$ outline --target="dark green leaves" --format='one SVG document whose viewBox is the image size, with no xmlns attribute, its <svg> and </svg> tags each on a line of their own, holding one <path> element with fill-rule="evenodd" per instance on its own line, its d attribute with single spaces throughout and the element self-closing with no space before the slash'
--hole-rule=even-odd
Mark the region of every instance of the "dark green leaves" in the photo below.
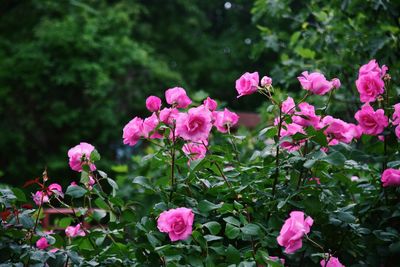
<svg viewBox="0 0 400 267">
<path fill-rule="evenodd" d="M 69 185 L 67 189 L 65 194 L 71 196 L 73 198 L 79 198 L 85 195 L 87 191 L 87 190 L 77 185 Z"/>
</svg>

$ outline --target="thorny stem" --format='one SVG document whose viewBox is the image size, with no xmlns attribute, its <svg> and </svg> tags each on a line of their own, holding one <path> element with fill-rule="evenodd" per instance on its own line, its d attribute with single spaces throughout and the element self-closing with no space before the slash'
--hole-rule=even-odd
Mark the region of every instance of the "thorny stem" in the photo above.
<svg viewBox="0 0 400 267">
<path fill-rule="evenodd" d="M 218 170 L 221 176 L 224 180 L 228 186 L 229 187 L 231 188 L 232 186 L 230 182 L 229 182 L 227 178 L 223 172 L 221 168 L 217 162 L 214 162 L 214 163 Z"/>
<path fill-rule="evenodd" d="M 275 173 L 274 181 L 272 190 L 272 194 L 273 198 L 275 197 L 275 193 L 278 180 L 279 172 L 279 163 L 280 163 L 279 159 L 280 147 L 279 142 L 281 133 L 282 125 L 282 108 L 279 104 L 279 116 L 278 131 L 277 135 L 278 143 L 276 150 Z"/>
<path fill-rule="evenodd" d="M 171 156 L 171 185 L 170 200 L 171 202 L 173 191 L 174 191 L 175 183 L 175 138 L 175 122 L 174 124 L 171 130 L 172 130 L 172 139 Z"/>
<path fill-rule="evenodd" d="M 232 145 L 235 152 L 235 157 L 238 162 L 239 160 L 239 152 L 237 147 L 235 143 L 230 130 L 230 126 L 228 124 L 227 128 L 229 137 Z"/>
<path fill-rule="evenodd" d="M 305 234 L 306 239 L 312 243 L 314 245 L 323 251 L 324 254 L 325 252 L 325 251 L 323 247 L 321 245 L 309 238 L 307 234 Z"/>
</svg>

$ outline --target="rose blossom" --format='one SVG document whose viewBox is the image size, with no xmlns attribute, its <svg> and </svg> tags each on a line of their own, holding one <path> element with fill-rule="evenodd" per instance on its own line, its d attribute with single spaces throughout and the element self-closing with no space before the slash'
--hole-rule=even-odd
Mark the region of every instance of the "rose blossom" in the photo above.
<svg viewBox="0 0 400 267">
<path fill-rule="evenodd" d="M 298 106 L 300 110 L 300 112 L 296 112 L 295 115 L 297 115 L 292 117 L 293 122 L 303 127 L 312 126 L 317 129 L 319 128 L 320 118 L 320 117 L 315 114 L 315 107 L 305 102 L 298 104 Z"/>
<path fill-rule="evenodd" d="M 149 138 L 153 139 L 158 138 L 162 138 L 162 135 L 156 131 L 155 131 L 159 123 L 158 117 L 157 117 L 156 113 L 153 113 L 151 116 L 143 120 L 143 130 L 142 134 L 145 138 Z M 152 133 L 151 135 L 149 134 Z"/>
<path fill-rule="evenodd" d="M 161 110 L 159 115 L 160 121 L 166 124 L 171 125 L 172 125 L 174 120 L 176 120 L 179 114 L 179 110 L 175 108 L 165 108 Z"/>
<path fill-rule="evenodd" d="M 241 97 L 241 96 L 253 94 L 253 93 L 257 92 L 258 88 L 259 80 L 259 75 L 256 71 L 252 73 L 246 72 L 240 78 L 236 80 L 235 87 L 239 95 L 237 98 Z"/>
<path fill-rule="evenodd" d="M 72 170 L 74 170 L 80 172 L 82 171 L 82 165 L 85 164 L 89 163 L 90 170 L 92 171 L 96 170 L 96 166 L 92 163 L 90 161 L 90 156 L 93 151 L 94 151 L 95 147 L 90 144 L 85 142 L 81 142 L 80 144 L 70 149 L 69 148 L 68 154 L 69 160 L 69 164 Z"/>
<path fill-rule="evenodd" d="M 319 95 L 323 95 L 325 94 L 334 88 L 332 82 L 328 81 L 323 74 L 316 72 L 310 73 L 309 75 L 308 71 L 304 71 L 303 73 L 302 71 L 302 76 L 297 77 L 297 78 L 301 84 L 302 87 L 306 90 L 310 91 L 315 94 Z M 337 86 L 337 82 L 335 82 L 336 84 Z"/>
<path fill-rule="evenodd" d="M 289 114 L 293 114 L 295 111 L 295 103 L 293 99 L 294 98 L 289 97 L 284 101 L 282 102 L 282 106 L 281 108 L 283 113 Z"/>
<path fill-rule="evenodd" d="M 395 134 L 398 139 L 400 139 L 400 126 L 397 126 L 395 129 Z"/>
<path fill-rule="evenodd" d="M 272 78 L 268 77 L 269 76 L 264 76 L 263 78 L 262 76 L 261 82 L 261 86 L 266 87 L 271 86 L 272 84 Z"/>
<path fill-rule="evenodd" d="M 186 140 L 195 141 L 207 140 L 209 134 L 212 127 L 211 118 L 212 120 L 212 113 L 207 109 L 203 105 L 198 107 L 189 109 L 187 113 L 180 113 L 177 119 L 176 124 L 176 134 L 180 137 Z"/>
<path fill-rule="evenodd" d="M 400 170 L 390 168 L 385 170 L 384 171 L 382 174 L 381 179 L 383 187 L 392 186 L 400 186 Z"/>
<path fill-rule="evenodd" d="M 373 73 L 378 75 L 381 77 L 383 77 L 388 69 L 387 66 L 383 65 L 381 69 L 375 59 L 372 59 L 366 64 L 360 67 L 359 72 L 359 76 L 365 75 L 371 73 Z"/>
<path fill-rule="evenodd" d="M 214 113 L 214 119 L 215 117 L 214 125 L 217 129 L 219 131 L 223 133 L 226 133 L 232 126 L 236 125 L 239 119 L 239 116 L 235 113 L 230 111 L 226 108 L 225 107 L 224 111 L 218 111 Z"/>
<path fill-rule="evenodd" d="M 56 183 L 53 183 L 48 186 L 48 193 L 50 196 L 53 192 L 54 193 L 62 197 L 64 197 L 64 194 L 63 194 L 61 185 L 60 185 Z"/>
<path fill-rule="evenodd" d="M 327 116 L 322 119 L 322 123 L 323 127 L 324 127 L 328 126 L 324 132 L 324 134 L 340 142 L 346 143 L 350 143 L 352 140 L 354 136 L 352 130 L 354 129 L 349 124 L 339 119 L 334 118 L 331 116 Z"/>
<path fill-rule="evenodd" d="M 133 146 L 137 143 L 142 136 L 143 132 L 143 121 L 140 117 L 136 117 L 129 121 L 125 126 L 123 129 L 123 143 L 128 145 Z"/>
<path fill-rule="evenodd" d="M 196 143 L 190 142 L 186 144 L 182 147 L 182 151 L 191 158 L 189 159 L 191 160 L 195 160 L 204 158 L 206 155 L 208 142 L 207 143 L 207 140 L 200 142 Z"/>
<path fill-rule="evenodd" d="M 175 87 L 169 89 L 165 91 L 166 102 L 171 105 L 175 106 L 178 108 L 186 108 L 192 103 L 191 99 L 187 96 L 186 92 L 183 88 L 179 87 Z"/>
<path fill-rule="evenodd" d="M 291 254 L 302 247 L 302 237 L 306 234 L 310 232 L 310 228 L 313 223 L 313 219 L 309 216 L 304 220 L 304 213 L 300 211 L 292 211 L 290 214 L 290 218 L 287 219 L 281 229 L 280 234 L 277 239 L 278 243 L 286 248 L 285 253 Z"/>
<path fill-rule="evenodd" d="M 181 208 L 171 209 L 167 211 L 162 212 L 159 217 L 157 221 L 157 226 L 161 233 L 162 232 L 168 233 L 171 241 L 184 240 L 188 238 L 192 233 L 192 227 L 194 218 L 194 214 L 191 209 L 182 207 Z"/>
<path fill-rule="evenodd" d="M 149 96 L 146 100 L 146 108 L 151 112 L 155 112 L 159 110 L 161 106 L 161 99 L 159 97 L 155 96 Z"/>
<path fill-rule="evenodd" d="M 49 202 L 49 198 L 47 194 L 41 191 L 38 191 L 34 194 L 32 194 L 32 198 L 36 205 L 40 206 L 40 205 L 44 203 L 48 203 Z"/>
<path fill-rule="evenodd" d="M 74 228 L 74 226 L 68 226 L 65 230 L 66 236 L 72 238 L 78 236 L 84 236 L 87 234 L 81 228 L 81 224 L 77 224 Z"/>
<path fill-rule="evenodd" d="M 42 250 L 43 250 L 50 246 L 46 238 L 45 237 L 41 237 L 36 243 L 36 247 L 37 247 Z"/>
<path fill-rule="evenodd" d="M 215 111 L 217 107 L 217 102 L 209 97 L 208 97 L 203 101 L 203 105 L 208 109 L 211 111 Z"/>
<path fill-rule="evenodd" d="M 384 83 L 379 75 L 373 72 L 360 76 L 356 81 L 356 85 L 357 89 L 360 94 L 360 101 L 365 103 L 368 102 L 374 102 L 378 96 L 384 92 Z"/>
<path fill-rule="evenodd" d="M 395 125 L 399 125 L 400 123 L 400 103 L 398 103 L 393 106 L 394 108 L 394 112 L 392 116 L 392 124 Z"/>
<path fill-rule="evenodd" d="M 303 127 L 299 125 L 294 123 L 289 124 L 283 123 L 285 124 L 282 124 L 281 134 L 281 138 L 287 137 L 288 136 L 292 136 L 298 133 L 305 134 Z M 280 146 L 285 149 L 292 152 L 298 150 L 305 141 L 303 140 L 294 140 L 290 142 L 289 141 L 285 141 L 281 142 Z"/>
<path fill-rule="evenodd" d="M 336 89 L 340 88 L 341 84 L 340 80 L 337 78 L 335 78 L 331 80 L 332 86 Z"/>
<path fill-rule="evenodd" d="M 323 267 L 346 267 L 340 263 L 338 258 L 331 256 L 330 256 L 328 261 L 326 262 L 325 258 L 320 261 L 320 265 Z"/>
<path fill-rule="evenodd" d="M 373 135 L 377 135 L 383 132 L 384 128 L 388 126 L 388 119 L 384 114 L 384 110 L 379 108 L 376 112 L 371 106 L 367 105 L 363 105 L 361 110 L 357 111 L 355 115 L 355 118 L 358 122 L 364 134 Z"/>
</svg>

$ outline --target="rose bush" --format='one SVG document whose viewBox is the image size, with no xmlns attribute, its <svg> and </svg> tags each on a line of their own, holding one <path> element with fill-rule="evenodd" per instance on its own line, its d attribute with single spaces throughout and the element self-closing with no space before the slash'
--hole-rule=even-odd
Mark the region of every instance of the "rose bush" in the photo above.
<svg viewBox="0 0 400 267">
<path fill-rule="evenodd" d="M 398 148 L 399 109 L 386 67 L 381 67 L 373 60 L 360 68 L 356 85 L 360 90 L 360 108 L 352 121 L 347 122 L 329 115 L 331 95 L 341 88 L 355 85 L 342 85 L 338 78 L 328 81 L 322 73 L 304 71 L 299 78 L 299 87 L 305 89 L 303 98 L 295 100 L 273 86 L 271 77 L 265 76 L 259 82 L 259 74 L 246 72 L 235 83 L 239 98 L 258 93 L 270 103 L 267 109 L 262 111 L 264 120 L 255 132 L 237 127 L 239 116 L 209 97 L 191 99 L 183 88 L 177 87 L 166 90 L 164 104 L 159 96 L 149 96 L 145 105 L 151 114 L 146 118 L 133 117 L 122 129 L 122 142 L 128 146 L 143 146 L 142 153 L 133 156 L 128 165 L 121 164 L 110 167 L 113 179 L 99 168 L 100 155 L 92 144 L 83 142 L 67 151 L 70 167 L 80 179 L 63 188 L 45 170 L 41 177 L 25 183 L 26 190 L 36 191 L 29 200 L 20 188 L 0 188 L 1 219 L 0 238 L 0 266 L 254 266 L 396 266 L 400 252 L 399 219 L 400 215 L 399 190 L 400 184 Z M 59 217 L 54 220 L 52 229 L 43 226 L 44 208 L 59 210 Z M 364 84 L 361 80 L 369 74 L 376 80 Z"/>
</svg>

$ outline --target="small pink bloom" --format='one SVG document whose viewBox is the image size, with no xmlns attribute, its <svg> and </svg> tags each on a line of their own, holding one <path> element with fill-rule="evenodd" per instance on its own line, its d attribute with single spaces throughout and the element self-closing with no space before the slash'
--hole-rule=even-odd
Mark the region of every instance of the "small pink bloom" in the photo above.
<svg viewBox="0 0 400 267">
<path fill-rule="evenodd" d="M 50 250 L 48 250 L 50 251 L 48 252 L 55 253 L 60 250 L 58 248 L 54 248 Z"/>
<path fill-rule="evenodd" d="M 394 105 L 394 112 L 392 116 L 392 124 L 395 125 L 399 125 L 400 123 L 400 103 L 398 103 Z"/>
<path fill-rule="evenodd" d="M 269 76 L 264 76 L 263 78 L 262 76 L 261 82 L 261 86 L 264 87 L 268 87 L 272 85 L 272 78 L 268 77 Z"/>
<path fill-rule="evenodd" d="M 354 182 L 359 180 L 359 177 L 357 176 L 353 176 L 349 179 L 352 179 L 350 180 Z"/>
<path fill-rule="evenodd" d="M 123 129 L 123 143 L 129 145 L 129 146 L 133 146 L 139 141 L 142 136 L 143 132 L 143 121 L 140 117 L 136 117 L 129 121 L 125 126 Z"/>
<path fill-rule="evenodd" d="M 146 138 L 156 139 L 157 138 L 162 138 L 162 135 L 155 131 L 159 123 L 158 117 L 157 117 L 156 113 L 153 113 L 151 116 L 143 120 L 143 131 L 142 135 Z"/>
<path fill-rule="evenodd" d="M 211 111 L 215 111 L 217 107 L 217 102 L 209 97 L 208 97 L 203 101 L 203 105 L 208 109 Z"/>
<path fill-rule="evenodd" d="M 254 93 L 257 92 L 258 88 L 259 80 L 259 75 L 256 71 L 252 73 L 246 72 L 238 79 L 237 78 L 235 86 L 239 95 L 238 98 L 245 95 L 249 95 Z"/>
<path fill-rule="evenodd" d="M 55 193 L 55 194 L 60 196 L 63 197 L 64 197 L 64 194 L 63 194 L 61 185 L 60 185 L 56 183 L 53 183 L 48 186 L 48 195 L 51 195 L 51 193 Z"/>
<path fill-rule="evenodd" d="M 304 213 L 300 211 L 292 211 L 290 214 L 290 218 L 287 219 L 281 229 L 280 234 L 277 239 L 278 243 L 286 248 L 284 252 L 289 254 L 293 253 L 302 247 L 302 239 L 304 234 L 308 234 L 313 223 L 313 219 L 309 216 L 304 220 Z"/>
<path fill-rule="evenodd" d="M 74 228 L 74 226 L 68 226 L 65 230 L 66 236 L 69 237 L 73 238 L 77 236 L 85 236 L 86 234 L 81 227 L 82 227 L 81 224 L 77 224 Z"/>
<path fill-rule="evenodd" d="M 149 96 L 146 100 L 146 108 L 151 112 L 155 112 L 159 110 L 160 110 L 161 104 L 161 99 L 159 97 L 155 96 Z"/>
<path fill-rule="evenodd" d="M 298 106 L 300 110 L 300 112 L 296 112 L 295 115 L 297 115 L 292 117 L 293 122 L 303 127 L 312 126 L 317 129 L 319 128 L 319 124 L 321 118 L 315 114 L 315 107 L 305 102 L 298 104 Z"/>
<path fill-rule="evenodd" d="M 365 103 L 370 102 L 374 102 L 378 96 L 384 92 L 384 83 L 379 74 L 373 73 L 375 72 L 370 72 L 370 73 L 360 76 L 359 77 L 356 81 L 356 85 L 357 89 L 360 94 L 360 101 Z"/>
<path fill-rule="evenodd" d="M 284 123 L 282 128 L 281 131 L 281 138 L 294 135 L 298 133 L 305 134 L 303 127 L 299 125 L 294 123 L 288 124 Z M 289 141 L 285 141 L 281 142 L 280 146 L 285 149 L 291 152 L 293 151 L 297 151 L 302 145 L 305 141 L 304 140 L 300 140 L 296 141 L 294 140 L 290 142 Z"/>
<path fill-rule="evenodd" d="M 364 134 L 373 135 L 378 135 L 383 132 L 384 128 L 388 126 L 388 119 L 384 114 L 384 110 L 379 108 L 376 112 L 371 106 L 367 105 L 364 105 L 361 110 L 357 111 L 355 115 L 355 119 L 358 121 L 359 125 L 363 131 Z"/>
<path fill-rule="evenodd" d="M 47 194 L 41 191 L 37 191 L 34 195 L 32 195 L 33 200 L 37 206 L 39 206 L 44 203 L 48 203 L 49 202 L 49 198 Z"/>
<path fill-rule="evenodd" d="M 80 172 L 82 171 L 82 165 L 87 164 L 89 164 L 90 170 L 92 171 L 96 170 L 96 166 L 92 163 L 90 161 L 90 156 L 93 151 L 94 151 L 95 147 L 90 144 L 85 142 L 81 142 L 80 144 L 70 149 L 69 148 L 68 154 L 69 160 L 69 164 L 72 170 L 74 170 Z"/>
<path fill-rule="evenodd" d="M 214 113 L 214 119 L 215 117 L 214 125 L 217 129 L 219 131 L 223 133 L 227 133 L 228 129 L 237 124 L 239 117 L 236 113 L 230 111 L 226 108 L 225 107 L 224 111 L 218 111 Z"/>
<path fill-rule="evenodd" d="M 207 109 L 203 105 L 198 107 L 189 109 L 187 113 L 180 113 L 177 119 L 176 124 L 176 134 L 183 139 L 191 141 L 195 141 L 208 140 L 208 136 L 212 127 L 212 122 L 211 124 L 212 117 L 212 113 Z"/>
<path fill-rule="evenodd" d="M 186 92 L 183 88 L 179 87 L 175 87 L 167 90 L 166 89 L 165 95 L 167 103 L 174 106 L 178 108 L 186 108 L 192 103 L 191 99 L 187 96 Z"/>
<path fill-rule="evenodd" d="M 202 159 L 206 156 L 207 148 L 208 147 L 206 147 L 208 143 L 207 140 L 204 141 L 196 143 L 190 142 L 186 144 L 182 147 L 182 151 L 191 158 L 189 159 L 192 160 Z"/>
<path fill-rule="evenodd" d="M 352 126 L 345 122 L 339 119 L 334 118 L 330 116 L 327 116 L 322 119 L 322 123 L 323 127 L 324 127 L 328 126 L 324 132 L 327 136 L 333 139 L 336 139 L 338 142 L 349 143 L 351 142 L 354 136 L 353 130 Z"/>
<path fill-rule="evenodd" d="M 400 186 L 400 170 L 390 168 L 385 170 L 384 171 L 382 174 L 381 180 L 384 187 L 393 186 Z"/>
<path fill-rule="evenodd" d="M 70 183 L 70 186 L 77 186 L 77 183 L 74 181 Z"/>
<path fill-rule="evenodd" d="M 297 77 L 299 81 L 304 89 L 310 91 L 315 94 L 319 95 L 323 95 L 333 89 L 333 86 L 331 82 L 326 80 L 325 76 L 323 74 L 316 72 L 310 73 L 310 75 L 307 71 L 303 71 L 305 72 L 302 72 L 302 76 Z"/>
<path fill-rule="evenodd" d="M 50 246 L 46 238 L 45 237 L 41 237 L 36 243 L 36 245 L 38 248 L 43 250 Z"/>
<path fill-rule="evenodd" d="M 295 103 L 293 99 L 294 98 L 289 97 L 284 101 L 282 103 L 282 112 L 288 114 L 293 114 L 295 111 Z"/>
<path fill-rule="evenodd" d="M 340 80 L 337 78 L 335 78 L 331 80 L 332 86 L 336 89 L 340 88 L 341 84 Z"/>
<path fill-rule="evenodd" d="M 372 59 L 366 64 L 360 67 L 359 72 L 359 76 L 366 75 L 372 73 L 376 74 L 381 77 L 383 77 L 388 69 L 387 66 L 383 65 L 381 69 L 375 59 Z"/>
<path fill-rule="evenodd" d="M 167 211 L 162 212 L 159 217 L 157 221 L 157 226 L 161 233 L 162 232 L 168 233 L 171 241 L 184 240 L 188 238 L 192 233 L 192 227 L 194 219 L 194 214 L 191 209 L 180 207 L 182 208 L 171 209 Z"/>
<path fill-rule="evenodd" d="M 310 180 L 308 181 L 315 181 L 316 183 L 316 184 L 320 185 L 321 184 L 320 179 L 321 178 L 313 177 L 308 179 Z"/>
<path fill-rule="evenodd" d="M 160 121 L 168 125 L 173 125 L 174 119 L 176 122 L 177 116 L 178 118 L 179 113 L 178 109 L 174 108 L 165 108 L 161 110 L 159 115 L 160 119 Z"/>
<path fill-rule="evenodd" d="M 331 255 L 327 263 L 325 259 L 323 259 L 320 261 L 320 265 L 323 267 L 346 267 L 340 263 L 338 258 L 332 256 Z"/>
</svg>

